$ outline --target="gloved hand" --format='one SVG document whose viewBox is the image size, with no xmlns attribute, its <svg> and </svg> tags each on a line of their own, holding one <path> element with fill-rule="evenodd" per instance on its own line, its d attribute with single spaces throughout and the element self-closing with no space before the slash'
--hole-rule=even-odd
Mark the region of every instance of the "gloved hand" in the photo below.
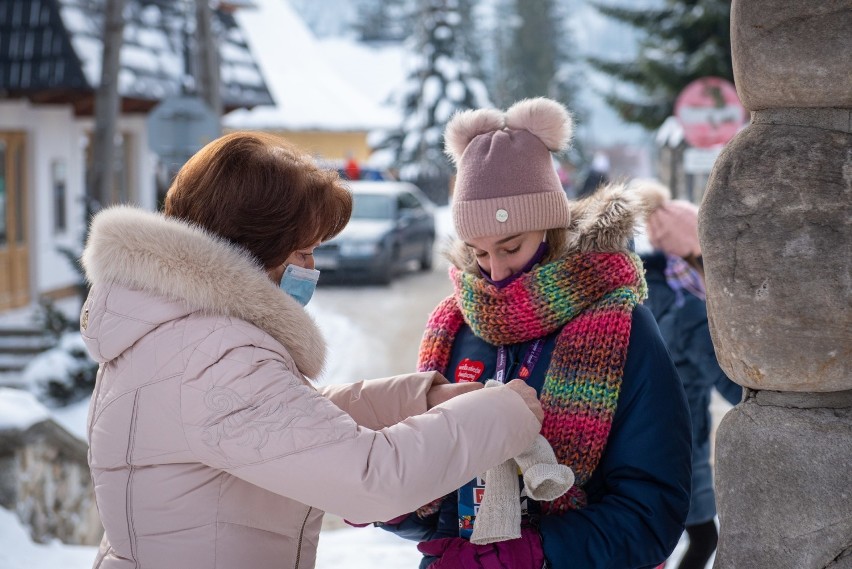
<svg viewBox="0 0 852 569">
<path fill-rule="evenodd" d="M 418 550 L 425 555 L 438 557 L 437 561 L 431 565 L 429 569 L 542 569 L 545 561 L 539 534 L 534 528 L 523 527 L 520 538 L 484 545 L 475 545 L 462 538 L 444 538 L 418 544 Z"/>
</svg>

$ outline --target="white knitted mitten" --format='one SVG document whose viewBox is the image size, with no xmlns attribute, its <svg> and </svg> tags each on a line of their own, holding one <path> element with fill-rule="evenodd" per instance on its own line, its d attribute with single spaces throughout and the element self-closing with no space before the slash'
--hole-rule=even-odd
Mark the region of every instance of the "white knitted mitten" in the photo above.
<svg viewBox="0 0 852 569">
<path fill-rule="evenodd" d="M 474 528 L 470 541 L 475 544 L 480 545 L 520 538 L 521 534 L 521 508 L 519 496 L 518 473 L 518 468 L 514 460 L 510 459 L 501 464 L 488 470 L 485 476 L 485 493 L 474 522 Z"/>
<path fill-rule="evenodd" d="M 558 463 L 550 443 L 540 434 L 528 449 L 514 458 L 523 473 L 526 494 L 531 498 L 540 501 L 552 501 L 566 493 L 574 483 L 575 478 L 572 470 L 567 466 Z"/>
<path fill-rule="evenodd" d="M 521 538 L 521 512 L 519 490 L 517 479 L 519 466 L 523 473 L 526 493 L 533 500 L 551 501 L 561 496 L 574 484 L 574 472 L 568 467 L 558 463 L 552 448 L 548 441 L 539 434 L 530 447 L 514 459 L 510 459 L 488 471 L 485 476 L 485 489 L 483 499 L 475 519 L 473 532 L 470 541 L 475 544 L 480 545 Z M 488 380 L 485 387 L 494 387 L 502 384 L 494 380 Z"/>
<path fill-rule="evenodd" d="M 530 498 L 541 501 L 552 501 L 566 493 L 574 483 L 575 478 L 572 470 L 567 466 L 559 464 L 550 444 L 543 436 L 539 435 L 528 449 L 514 458 L 524 475 L 525 490 Z M 494 380 L 486 381 L 486 387 L 493 387 L 502 384 Z"/>
</svg>

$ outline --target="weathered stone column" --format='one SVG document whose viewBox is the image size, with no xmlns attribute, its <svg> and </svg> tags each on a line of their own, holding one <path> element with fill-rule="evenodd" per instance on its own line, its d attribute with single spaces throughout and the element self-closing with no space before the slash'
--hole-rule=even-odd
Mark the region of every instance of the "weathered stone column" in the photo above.
<svg viewBox="0 0 852 569">
<path fill-rule="evenodd" d="M 752 113 L 752 123 L 723 150 L 711 176 L 700 214 L 700 235 L 706 270 L 711 331 L 720 363 L 731 378 L 748 389 L 746 399 L 729 413 L 719 427 L 716 445 L 716 487 L 721 530 L 715 569 L 769 569 L 852 568 L 852 257 L 852 0 L 822 1 L 781 0 L 733 0 L 731 26 L 735 81 L 741 101 Z"/>
</svg>

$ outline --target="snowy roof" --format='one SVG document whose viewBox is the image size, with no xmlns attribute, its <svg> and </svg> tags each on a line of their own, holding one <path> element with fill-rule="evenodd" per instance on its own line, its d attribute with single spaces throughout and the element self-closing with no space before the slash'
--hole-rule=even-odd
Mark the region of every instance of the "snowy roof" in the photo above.
<svg viewBox="0 0 852 569">
<path fill-rule="evenodd" d="M 323 56 L 343 78 L 368 96 L 377 104 L 383 106 L 393 106 L 393 110 L 398 113 L 398 106 L 392 105 L 391 96 L 406 82 L 406 59 L 409 53 L 403 43 L 366 44 L 349 38 L 331 37 L 319 40 L 319 47 Z"/>
<path fill-rule="evenodd" d="M 103 0 L 4 0 L 0 5 L 0 36 L 9 34 L 9 49 L 0 52 L 0 88 L 28 93 L 47 90 L 92 92 L 100 82 L 102 52 Z M 185 44 L 189 25 L 181 7 L 185 4 L 169 0 L 127 0 L 118 87 L 122 97 L 147 101 L 157 101 L 180 93 L 185 82 Z M 216 11 L 214 28 L 220 37 L 222 100 L 226 107 L 252 106 L 272 102 L 266 86 L 243 35 L 232 15 Z"/>
<path fill-rule="evenodd" d="M 256 107 L 250 111 L 238 110 L 225 117 L 224 123 L 228 128 L 272 130 L 276 129 L 341 131 L 386 128 L 398 123 L 397 112 L 382 106 L 351 83 L 326 59 L 317 40 L 286 0 L 255 0 L 256 9 L 244 9 L 235 14 L 236 20 L 244 31 L 249 44 L 259 63 L 276 105 Z"/>
<path fill-rule="evenodd" d="M 46 407 L 40 403 L 32 393 L 17 389 L 0 387 L 0 430 L 12 429 L 25 430 L 34 424 L 49 418 L 50 413 Z"/>
</svg>

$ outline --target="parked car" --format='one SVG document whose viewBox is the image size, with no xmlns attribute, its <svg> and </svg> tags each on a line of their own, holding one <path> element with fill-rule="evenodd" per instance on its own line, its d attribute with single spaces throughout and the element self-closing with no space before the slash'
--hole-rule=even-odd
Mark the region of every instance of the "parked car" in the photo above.
<svg viewBox="0 0 852 569">
<path fill-rule="evenodd" d="M 315 267 L 323 272 L 320 282 L 366 280 L 383 284 L 389 284 L 397 272 L 416 262 L 421 271 L 431 270 L 435 232 L 434 204 L 412 183 L 393 181 L 353 181 L 347 183 L 353 194 L 353 213 L 349 224 L 338 236 L 316 248 L 314 252 Z"/>
</svg>

